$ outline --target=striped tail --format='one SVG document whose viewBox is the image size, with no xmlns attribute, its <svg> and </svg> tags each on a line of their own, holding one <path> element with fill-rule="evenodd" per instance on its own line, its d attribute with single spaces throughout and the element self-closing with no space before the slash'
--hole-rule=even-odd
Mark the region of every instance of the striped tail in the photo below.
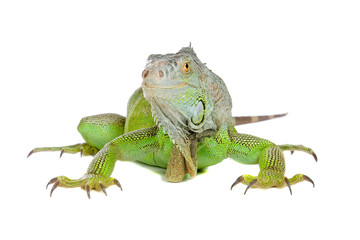
<svg viewBox="0 0 360 240">
<path fill-rule="evenodd" d="M 246 124 L 250 123 L 254 123 L 269 120 L 271 119 L 283 117 L 287 115 L 287 113 L 283 113 L 285 114 L 268 115 L 258 116 L 246 116 L 236 117 L 232 117 L 232 122 L 234 126 Z"/>
</svg>

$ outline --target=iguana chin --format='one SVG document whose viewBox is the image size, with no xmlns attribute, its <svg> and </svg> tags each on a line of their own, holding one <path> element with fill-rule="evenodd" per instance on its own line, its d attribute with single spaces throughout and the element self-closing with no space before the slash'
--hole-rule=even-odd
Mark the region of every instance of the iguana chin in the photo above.
<svg viewBox="0 0 360 240">
<path fill-rule="evenodd" d="M 114 114 L 102 114 L 83 118 L 77 126 L 86 143 L 60 147 L 35 148 L 28 154 L 45 151 L 60 151 L 60 156 L 64 153 L 81 153 L 81 155 L 94 155 L 87 171 L 80 179 L 70 179 L 64 176 L 55 177 L 49 181 L 48 185 L 53 184 L 50 194 L 58 187 L 80 187 L 86 190 L 89 198 L 91 189 L 106 192 L 105 188 L 114 184 L 121 188 L 119 181 L 111 177 L 116 161 L 121 160 L 138 161 L 149 165 L 166 168 L 166 179 L 173 182 L 182 181 L 186 172 L 195 177 L 196 170 L 216 164 L 227 158 L 231 158 L 241 163 L 248 164 L 259 164 L 260 170 L 258 176 L 242 175 L 235 181 L 231 188 L 239 183 L 248 185 L 245 192 L 251 187 L 266 188 L 276 187 L 280 188 L 288 186 L 291 192 L 290 185 L 303 181 L 313 182 L 307 175 L 297 174 L 291 178 L 285 177 L 285 162 L 283 151 L 302 151 L 310 154 L 317 160 L 316 156 L 312 149 L 299 145 L 277 145 L 267 140 L 246 134 L 237 133 L 235 125 L 265 120 L 286 115 L 247 117 L 231 117 L 231 98 L 223 81 L 209 70 L 196 56 L 191 47 L 181 49 L 177 54 L 155 55 L 150 55 L 148 64 L 143 72 L 143 79 L 142 88 L 136 90 L 129 100 L 127 118 Z"/>
</svg>

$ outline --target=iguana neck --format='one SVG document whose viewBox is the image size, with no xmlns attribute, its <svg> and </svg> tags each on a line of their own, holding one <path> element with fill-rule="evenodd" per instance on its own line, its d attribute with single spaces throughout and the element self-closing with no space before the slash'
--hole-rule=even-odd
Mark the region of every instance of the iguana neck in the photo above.
<svg viewBox="0 0 360 240">
<path fill-rule="evenodd" d="M 213 120 L 215 124 L 218 128 L 217 130 L 224 124 L 228 123 L 231 119 L 232 102 L 231 97 L 225 84 L 223 80 L 209 69 L 199 60 L 194 60 L 199 67 L 201 73 L 199 79 L 200 86 L 209 96 L 213 104 L 213 110 L 211 114 Z"/>
</svg>

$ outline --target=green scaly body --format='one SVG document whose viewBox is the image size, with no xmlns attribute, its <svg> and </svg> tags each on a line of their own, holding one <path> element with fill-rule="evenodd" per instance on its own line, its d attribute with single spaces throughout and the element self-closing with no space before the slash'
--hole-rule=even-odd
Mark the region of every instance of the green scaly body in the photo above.
<svg viewBox="0 0 360 240">
<path fill-rule="evenodd" d="M 157 124 L 153 116 L 154 112 L 153 106 L 144 96 L 143 91 L 140 87 L 131 97 L 128 104 L 128 112 L 126 118 L 116 114 L 102 114 L 83 118 L 79 124 L 78 129 L 86 143 L 54 148 L 36 148 L 29 153 L 45 151 L 61 151 L 61 154 L 81 152 L 82 155 L 93 155 L 94 157 L 83 177 L 75 180 L 62 176 L 53 178 L 48 184 L 54 183 L 51 193 L 58 187 L 80 187 L 86 190 L 90 199 L 90 189 L 101 190 L 106 193 L 105 188 L 114 184 L 121 188 L 120 183 L 115 179 L 111 177 L 115 164 L 117 160 L 138 161 L 150 165 L 167 169 L 167 180 L 175 182 L 183 181 L 184 174 L 191 172 L 186 162 L 186 151 L 182 151 L 181 147 L 168 133 L 169 129 L 164 122 Z M 209 109 L 207 103 L 202 102 L 203 106 L 196 103 L 192 105 L 195 114 L 188 119 L 196 123 L 203 121 L 202 129 L 198 131 L 195 137 L 195 153 L 189 153 L 190 158 L 194 159 L 196 169 L 201 169 L 218 163 L 227 158 L 231 158 L 240 163 L 247 164 L 259 164 L 260 171 L 258 176 L 242 175 L 234 182 L 233 186 L 241 182 L 251 187 L 266 188 L 288 186 L 306 180 L 313 183 L 311 179 L 305 175 L 297 174 L 291 179 L 285 178 L 285 163 L 283 151 L 292 151 L 297 150 L 306 152 L 316 157 L 312 149 L 297 145 L 277 145 L 267 140 L 246 134 L 238 133 L 234 126 L 237 119 L 225 116 L 223 121 L 218 121 L 218 114 L 210 117 L 211 112 L 206 112 L 205 108 Z M 162 105 L 160 111 L 167 113 L 168 109 Z M 261 116 L 253 121 L 266 120 Z M 209 102 L 213 98 L 204 96 Z M 210 103 L 214 109 L 216 108 L 216 104 Z M 204 115 L 200 110 L 204 108 Z M 211 120 L 204 120 L 207 116 Z M 268 116 L 267 120 L 274 116 Z"/>
</svg>

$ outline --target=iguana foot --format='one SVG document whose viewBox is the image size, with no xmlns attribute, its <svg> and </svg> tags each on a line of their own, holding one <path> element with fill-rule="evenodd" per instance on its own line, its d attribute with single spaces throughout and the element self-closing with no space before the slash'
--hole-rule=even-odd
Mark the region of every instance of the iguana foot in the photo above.
<svg viewBox="0 0 360 240">
<path fill-rule="evenodd" d="M 310 148 L 306 147 L 302 145 L 296 145 L 287 144 L 283 145 L 279 145 L 280 149 L 283 151 L 290 151 L 292 155 L 294 152 L 295 151 L 301 151 L 309 154 L 312 155 L 316 162 L 317 162 L 317 156 L 314 151 Z"/>
<path fill-rule="evenodd" d="M 103 191 L 106 196 L 107 194 L 105 188 L 106 188 L 112 185 L 117 185 L 122 191 L 122 188 L 118 180 L 114 178 L 110 177 L 106 178 L 98 175 L 87 173 L 82 178 L 74 180 L 63 176 L 56 177 L 50 180 L 47 185 L 46 188 L 51 184 L 53 184 L 52 188 L 50 192 L 50 197 L 51 197 L 54 190 L 58 187 L 71 188 L 80 187 L 85 190 L 86 190 L 88 198 L 90 199 L 90 190 Z"/>
<path fill-rule="evenodd" d="M 315 186 L 314 182 L 308 176 L 301 174 L 295 174 L 292 178 L 288 179 L 285 175 L 285 161 L 283 151 L 288 150 L 292 152 L 296 150 L 305 152 L 312 155 L 317 162 L 317 157 L 312 149 L 305 147 L 301 145 L 284 145 L 278 146 L 274 145 L 266 148 L 260 153 L 259 160 L 260 171 L 257 177 L 250 175 L 242 175 L 232 184 L 231 189 L 240 182 L 248 186 L 247 187 L 244 193 L 245 195 L 249 188 L 259 188 L 266 189 L 275 187 L 276 188 L 282 188 L 287 186 L 292 194 L 291 185 L 304 181 L 307 181 L 311 183 Z"/>
<path fill-rule="evenodd" d="M 251 175 L 243 175 L 241 176 L 232 184 L 231 189 L 235 186 L 240 183 L 247 185 L 247 187 L 244 193 L 244 195 L 245 195 L 248 189 L 251 188 L 257 188 L 266 189 L 274 187 L 277 188 L 282 188 L 286 186 L 289 188 L 291 196 L 292 194 L 291 185 L 304 181 L 307 181 L 313 184 L 313 187 L 315 187 L 313 180 L 309 177 L 303 174 L 297 174 L 292 177 L 293 178 L 288 179 L 287 177 L 281 176 L 277 176 L 268 172 L 268 174 L 264 173 L 256 177 Z"/>
<path fill-rule="evenodd" d="M 79 151 L 81 156 L 94 156 L 98 151 L 98 149 L 89 145 L 90 144 L 84 143 L 72 145 L 59 147 L 49 147 L 35 148 L 31 151 L 30 152 L 27 157 L 31 156 L 34 153 L 38 152 L 55 151 L 60 151 L 60 157 L 62 157 L 63 153 L 77 154 Z"/>
</svg>

